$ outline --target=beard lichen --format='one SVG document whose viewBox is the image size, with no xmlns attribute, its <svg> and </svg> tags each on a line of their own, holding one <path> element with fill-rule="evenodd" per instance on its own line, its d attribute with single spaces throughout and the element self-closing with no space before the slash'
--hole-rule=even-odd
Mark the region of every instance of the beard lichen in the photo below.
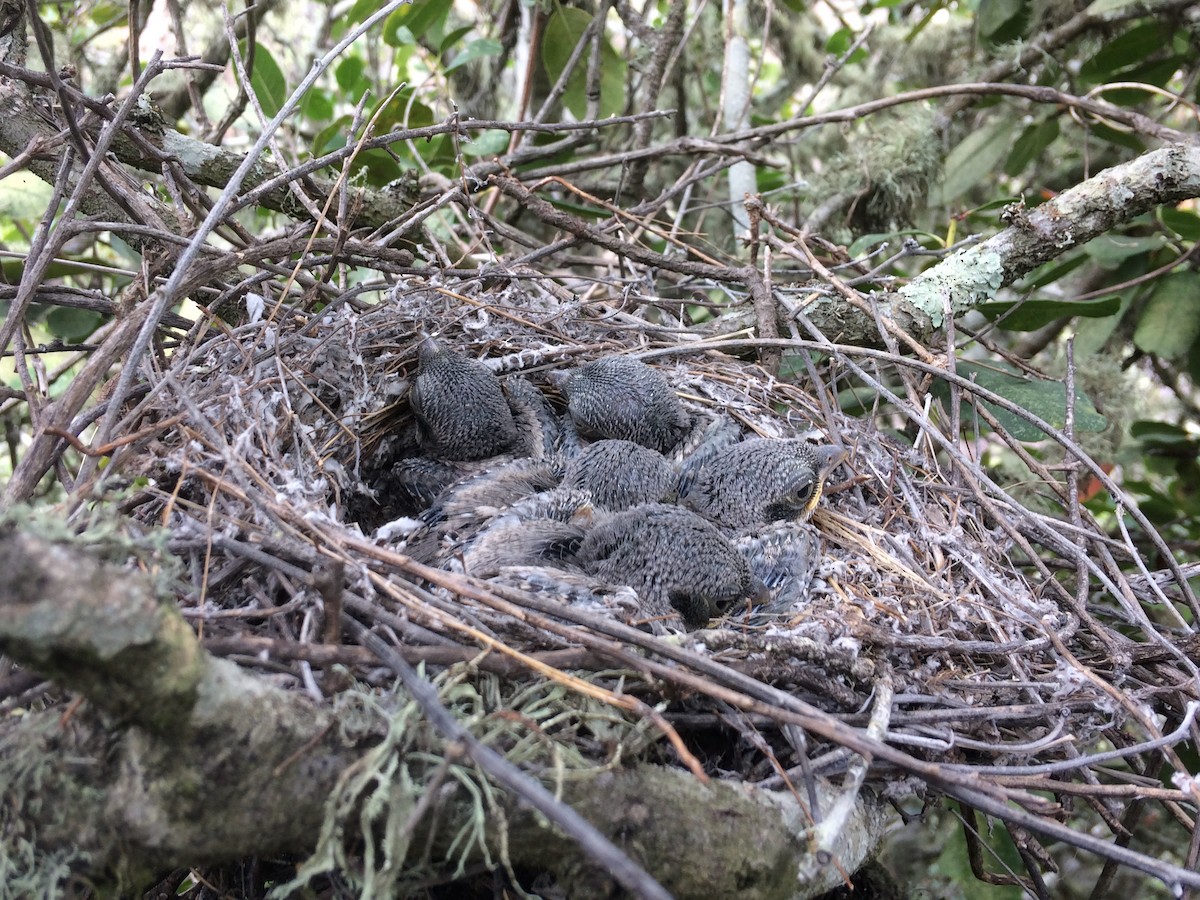
<svg viewBox="0 0 1200 900">
<path fill-rule="evenodd" d="M 342 695 L 337 718 L 361 725 L 368 719 L 387 727 L 383 739 L 343 772 L 326 805 L 326 813 L 314 851 L 297 869 L 294 879 L 273 889 L 271 898 L 291 897 L 314 888 L 327 878 L 336 877 L 353 895 L 367 900 L 406 896 L 424 879 L 461 878 L 473 864 L 503 869 L 518 883 L 508 856 L 507 804 L 503 793 L 474 766 L 462 748 L 444 739 L 423 716 L 417 702 L 400 693 L 383 697 L 356 690 Z M 556 794 L 573 778 L 590 778 L 644 752 L 659 736 L 646 720 L 632 721 L 608 705 L 582 696 L 554 681 L 516 683 L 458 664 L 432 678 L 442 703 L 474 736 L 526 771 L 536 773 Z M 462 823 L 454 830 L 446 829 L 446 822 Z"/>
</svg>

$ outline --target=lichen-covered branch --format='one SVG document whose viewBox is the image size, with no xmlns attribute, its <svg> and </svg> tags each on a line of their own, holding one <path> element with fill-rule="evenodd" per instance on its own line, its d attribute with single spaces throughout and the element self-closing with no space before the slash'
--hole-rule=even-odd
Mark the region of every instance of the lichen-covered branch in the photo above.
<svg viewBox="0 0 1200 900">
<path fill-rule="evenodd" d="M 1200 196 L 1200 147 L 1193 144 L 1174 144 L 1147 153 L 1127 163 L 1111 167 L 1034 208 L 1012 207 L 1005 213 L 1010 226 L 984 242 L 953 255 L 916 278 L 899 291 L 899 302 L 927 315 L 936 328 L 947 314 L 957 315 L 995 296 L 996 291 L 1068 251 L 1155 207 Z"/>
<path fill-rule="evenodd" d="M 160 601 L 147 577 L 93 559 L 72 542 L 55 542 L 10 528 L 0 538 L 0 651 L 81 695 L 84 702 L 67 714 L 58 709 L 6 719 L 0 726 L 0 835 L 23 835 L 21 842 L 3 848 L 20 891 L 42 882 L 51 861 L 89 879 L 126 888 L 142 886 L 158 870 L 274 853 L 309 853 L 321 835 L 346 831 L 328 828 L 327 815 L 342 816 L 345 829 L 362 828 L 358 803 L 346 803 L 347 773 L 370 765 L 389 727 L 386 719 L 361 708 L 318 707 L 204 651 L 173 606 Z M 826 891 L 863 862 L 880 838 L 883 820 L 878 804 L 861 797 L 839 843 L 837 864 L 825 865 L 818 879 L 799 881 L 802 864 L 810 870 L 806 812 L 790 792 L 759 790 L 730 783 L 702 784 L 686 771 L 645 764 L 613 772 L 594 772 L 560 786 L 562 798 L 648 870 L 675 896 L 799 897 Z M 489 827 L 488 843 L 506 826 L 507 854 L 514 863 L 552 872 L 574 897 L 608 896 L 611 873 L 598 871 L 585 852 L 508 794 L 502 824 Z M 472 812 L 461 800 L 439 805 L 431 841 L 443 854 Z M 420 766 L 428 767 L 429 747 L 422 747 Z M 367 780 L 374 785 L 381 775 L 367 767 Z M 448 872 L 458 861 L 441 858 Z M 406 827 L 404 817 L 383 817 Z"/>
<path fill-rule="evenodd" d="M 156 869 L 193 860 L 230 859 L 244 854 L 301 850 L 310 844 L 322 818 L 324 802 L 342 770 L 362 751 L 342 737 L 332 710 L 315 707 L 303 696 L 278 690 L 229 663 L 207 655 L 175 609 L 156 598 L 148 579 L 90 559 L 77 547 L 11 531 L 0 538 L 0 651 L 81 695 L 84 703 L 68 716 L 57 710 L 6 720 L 0 730 L 0 777 L 8 815 L 18 816 L 42 853 L 70 851 L 75 869 L 91 877 L 135 885 Z"/>
</svg>

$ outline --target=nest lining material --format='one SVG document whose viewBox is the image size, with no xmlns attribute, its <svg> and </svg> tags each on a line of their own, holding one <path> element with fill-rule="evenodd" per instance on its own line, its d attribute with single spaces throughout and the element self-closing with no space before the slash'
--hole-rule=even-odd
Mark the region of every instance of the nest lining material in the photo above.
<svg viewBox="0 0 1200 900">
<path fill-rule="evenodd" d="M 1103 691 L 1065 680 L 1042 629 L 1051 622 L 1062 632 L 1070 622 L 1027 578 L 1008 541 L 982 513 L 934 473 L 913 467 L 912 454 L 864 421 L 822 408 L 800 387 L 783 383 L 739 359 L 711 354 L 663 357 L 660 363 L 667 378 L 690 404 L 728 411 L 750 432 L 769 437 L 803 436 L 817 427 L 849 448 L 849 467 L 858 477 L 844 491 L 834 484 L 813 519 L 823 536 L 823 557 L 805 604 L 785 621 L 749 630 L 733 617 L 694 638 L 704 641 L 724 630 L 739 632 L 742 655 L 766 654 L 798 638 L 891 667 L 899 692 L 952 700 L 1021 703 L 1031 690 L 1049 699 L 1069 690 L 1107 706 Z M 640 338 L 632 329 L 622 332 L 518 294 L 465 303 L 436 290 L 394 295 L 388 303 L 363 315 L 348 311 L 327 315 L 311 335 L 267 335 L 276 350 L 246 371 L 265 339 L 257 329 L 241 340 L 213 342 L 187 374 L 189 403 L 220 431 L 216 448 L 202 439 L 160 448 L 156 461 L 202 491 L 204 508 L 215 502 L 228 537 L 255 543 L 276 531 L 278 508 L 261 509 L 235 487 L 256 484 L 266 499 L 326 528 L 357 533 L 356 523 L 341 521 L 347 509 L 356 510 L 363 525 L 381 524 L 398 513 L 375 488 L 392 461 L 413 453 L 405 399 L 420 332 L 427 327 L 470 356 L 485 347 L 500 373 L 522 370 L 531 377 L 619 349 L 618 341 Z M 209 604 L 227 599 L 244 602 L 246 582 L 230 578 L 208 585 Z M 194 535 L 197 520 L 177 505 L 167 522 Z M 218 487 L 215 496 L 190 477 L 205 469 Z M 268 573 L 256 591 L 268 597 L 277 591 Z M 944 686 L 951 676 L 962 685 L 954 692 Z M 925 637 L 941 651 L 927 654 Z"/>
<path fill-rule="evenodd" d="M 846 723 L 864 724 L 864 711 L 883 681 L 893 693 L 886 739 L 920 758 L 993 772 L 1002 765 L 1053 763 L 1104 741 L 1126 747 L 1125 722 L 1152 723 L 1151 695 L 1159 691 L 1163 660 L 1105 659 L 1106 648 L 1129 644 L 1119 633 L 1128 609 L 1113 604 L 1106 622 L 1070 609 L 1048 582 L 1076 560 L 1078 535 L 1021 508 L 989 488 L 982 470 L 951 466 L 882 432 L 870 418 L 853 418 L 834 408 L 830 386 L 800 386 L 773 377 L 752 362 L 711 349 L 693 333 L 609 309 L 597 316 L 533 283 L 486 291 L 468 282 L 449 289 L 400 286 L 375 307 L 330 309 L 306 325 L 286 319 L 236 330 L 176 355 L 161 389 L 144 402 L 139 423 L 186 413 L 186 422 L 128 446 L 124 469 L 151 476 L 153 486 L 130 503 L 143 519 L 164 522 L 197 587 L 187 613 L 212 641 L 262 634 L 302 641 L 318 640 L 317 591 L 278 560 L 312 560 L 313 549 L 350 560 L 347 602 L 357 613 L 393 630 L 406 650 L 433 662 L 453 660 L 445 639 L 509 646 L 523 654 L 559 653 L 566 669 L 608 669 L 562 634 L 547 633 L 475 599 L 487 585 L 449 571 L 433 576 L 368 536 L 404 510 L 390 509 L 385 482 L 390 464 L 414 453 L 406 395 L 423 329 L 504 375 L 518 372 L 546 390 L 545 373 L 613 352 L 634 352 L 656 365 L 691 407 L 724 410 L 748 432 L 770 437 L 805 436 L 815 429 L 847 447 L 849 479 L 831 486 L 813 519 L 823 553 L 803 604 L 768 624 L 736 615 L 672 640 L 812 703 Z M 831 771 L 845 770 L 847 754 L 827 741 L 810 741 L 805 752 Z M 862 370 L 854 358 L 828 345 L 825 371 Z M 658 703 L 654 684 L 620 683 L 623 689 Z M 520 604 L 521 592 L 496 585 L 496 596 Z M 286 680 L 296 669 L 278 664 Z"/>
</svg>

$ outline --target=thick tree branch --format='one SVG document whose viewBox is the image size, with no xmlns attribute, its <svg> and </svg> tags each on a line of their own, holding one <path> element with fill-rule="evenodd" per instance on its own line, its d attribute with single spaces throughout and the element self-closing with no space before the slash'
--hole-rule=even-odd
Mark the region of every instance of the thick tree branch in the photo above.
<svg viewBox="0 0 1200 900">
<path fill-rule="evenodd" d="M 1005 214 L 1011 226 L 989 239 L 950 257 L 916 278 L 898 292 L 900 302 L 929 317 L 936 327 L 947 313 L 955 316 L 995 296 L 996 291 L 1058 256 L 1162 204 L 1200 197 L 1200 148 L 1194 144 L 1172 144 L 1106 170 L 1034 208 L 1010 207 Z"/>
<path fill-rule="evenodd" d="M 904 331 L 925 342 L 948 315 L 956 316 L 994 298 L 998 291 L 1059 256 L 1158 206 L 1200 197 L 1200 145 L 1179 143 L 1148 152 L 1128 162 L 1111 167 L 1032 209 L 1014 206 L 1005 214 L 1010 226 L 981 243 L 954 254 L 924 272 L 898 291 L 875 294 L 870 298 L 880 316 L 893 319 Z M 817 299 L 803 312 L 833 342 L 874 346 L 880 341 L 874 318 L 832 297 Z M 705 328 L 715 333 L 728 334 L 754 325 L 753 312 L 723 315 Z"/>
<path fill-rule="evenodd" d="M 34 713 L 0 722 L 0 787 L 6 799 L 0 822 L 35 835 L 40 853 L 69 854 L 75 872 L 128 888 L 142 885 L 158 869 L 282 852 L 305 853 L 312 849 L 340 775 L 381 739 L 388 723 L 378 718 L 352 728 L 332 709 L 314 706 L 299 694 L 285 692 L 204 651 L 173 606 L 159 601 L 148 578 L 81 555 L 81 548 L 9 530 L 0 539 L 0 651 L 84 696 L 86 702 L 72 714 Z M 684 770 L 639 765 L 561 784 L 562 800 L 648 870 L 676 896 L 804 897 L 828 890 L 861 864 L 881 836 L 883 815 L 871 798 L 859 798 L 837 848 L 836 866 L 815 860 L 810 855 L 807 814 L 791 792 L 754 790 L 728 783 L 702 784 Z M 510 794 L 505 801 L 509 857 L 517 864 L 553 871 L 572 897 L 608 896 L 614 884 L 579 847 Z M 463 804 L 447 803 L 439 809 L 431 845 L 444 852 L 470 813 Z M 837 791 L 818 782 L 822 805 L 833 805 Z M 801 867 L 822 870 L 817 879 L 798 881 Z"/>
<path fill-rule="evenodd" d="M 0 537 L 0 651 L 84 696 L 87 703 L 68 718 L 58 710 L 7 721 L 0 733 L 0 770 L 11 811 L 36 832 L 42 850 L 73 851 L 81 873 L 135 885 L 155 870 L 190 859 L 227 860 L 240 855 L 300 850 L 310 844 L 322 818 L 324 801 L 344 767 L 363 751 L 342 738 L 332 710 L 314 707 L 303 696 L 283 692 L 204 652 L 175 609 L 159 601 L 146 578 L 80 556 L 80 548 L 11 532 Z"/>
</svg>

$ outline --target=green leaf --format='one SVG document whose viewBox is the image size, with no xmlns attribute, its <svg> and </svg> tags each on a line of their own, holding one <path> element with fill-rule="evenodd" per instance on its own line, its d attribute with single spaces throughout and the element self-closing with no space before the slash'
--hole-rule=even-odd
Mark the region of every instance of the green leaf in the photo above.
<svg viewBox="0 0 1200 900">
<path fill-rule="evenodd" d="M 501 154 L 506 151 L 510 142 L 510 135 L 506 132 L 495 130 L 489 130 L 474 135 L 471 141 L 462 143 L 462 149 L 465 156 L 474 158 Z"/>
<path fill-rule="evenodd" d="M 1186 240 L 1200 240 L 1200 217 L 1194 213 L 1174 207 L 1161 207 L 1159 211 L 1160 219 L 1164 225 Z"/>
<path fill-rule="evenodd" d="M 993 321 L 999 321 L 1001 328 L 1012 331 L 1033 331 L 1059 319 L 1078 316 L 1096 318 L 1113 315 L 1119 310 L 1121 301 L 1119 296 L 1114 296 L 1085 301 L 1078 301 L 1043 299 L 1029 300 L 1022 302 L 992 302 L 980 304 L 975 308 Z"/>
<path fill-rule="evenodd" d="M 315 135 L 312 142 L 311 152 L 315 156 L 319 156 L 325 153 L 340 149 L 345 146 L 348 130 L 352 120 L 348 114 L 339 117 Z"/>
<path fill-rule="evenodd" d="M 443 55 L 474 29 L 474 26 L 469 25 L 451 31 L 442 41 L 438 48 L 439 55 Z"/>
<path fill-rule="evenodd" d="M 346 27 L 359 24 L 364 21 L 379 8 L 378 0 L 357 0 L 345 16 L 337 17 L 334 23 L 334 31 L 344 31 Z"/>
<path fill-rule="evenodd" d="M 127 5 L 108 2 L 100 2 L 92 6 L 88 14 L 88 18 L 92 23 L 101 28 L 106 28 L 128 17 L 129 11 Z"/>
<path fill-rule="evenodd" d="M 271 119 L 279 112 L 288 96 L 288 88 L 286 79 L 282 70 L 272 55 L 260 42 L 255 48 L 254 67 L 251 76 L 251 86 L 266 116 Z"/>
<path fill-rule="evenodd" d="M 551 83 L 555 82 L 563 71 L 574 49 L 592 21 L 593 16 L 580 8 L 557 7 L 548 20 L 542 49 L 543 63 Z M 618 114 L 624 110 L 627 64 L 605 37 L 601 44 L 600 77 L 600 105 L 599 114 L 601 118 Z M 586 115 L 587 106 L 586 89 L 586 75 L 590 53 L 586 50 L 569 77 L 562 101 L 575 117 L 581 119 Z"/>
<path fill-rule="evenodd" d="M 420 40 L 430 28 L 444 20 L 452 4 L 452 0 L 413 0 L 413 2 L 400 7 L 388 16 L 383 29 L 383 41 L 390 46 L 396 47 L 414 40 Z M 407 29 L 407 34 L 401 33 L 400 28 Z"/>
<path fill-rule="evenodd" d="M 406 87 L 395 94 L 379 114 L 377 104 L 372 108 L 370 117 L 376 121 L 375 134 L 382 134 L 398 129 L 426 127 L 434 123 L 433 109 L 414 98 L 414 89 Z M 392 149 L 403 154 L 403 149 L 398 146 Z"/>
<path fill-rule="evenodd" d="M 1142 236 L 1134 236 L 1118 234 L 1103 234 L 1087 243 L 1083 248 L 1085 253 L 1096 263 L 1106 268 L 1111 268 L 1134 256 L 1145 254 L 1161 249 L 1166 242 L 1160 235 Z"/>
<path fill-rule="evenodd" d="M 381 148 L 377 148 L 363 151 L 356 156 L 353 168 L 354 173 L 364 173 L 368 184 L 377 187 L 382 187 L 400 178 L 402 174 L 402 170 L 399 164 L 391 155 Z"/>
<path fill-rule="evenodd" d="M 67 343 L 77 343 L 91 335 L 104 320 L 103 314 L 90 310 L 56 306 L 46 317 L 45 324 L 51 334 Z"/>
<path fill-rule="evenodd" d="M 1059 125 L 1056 117 L 1050 116 L 1038 123 L 1029 126 L 1016 141 L 1005 164 L 1005 173 L 1012 177 L 1017 176 L 1059 136 Z"/>
<path fill-rule="evenodd" d="M 301 102 L 300 109 L 304 118 L 316 124 L 327 122 L 333 117 L 334 107 L 332 96 L 326 91 L 313 87 L 305 95 Z"/>
<path fill-rule="evenodd" d="M 981 0 L 976 19 L 980 35 L 992 43 L 1004 43 L 1015 39 L 1023 33 L 1028 22 L 1028 7 L 1024 0 Z"/>
<path fill-rule="evenodd" d="M 1200 275 L 1192 271 L 1184 271 L 1171 274 L 1159 282 L 1141 314 L 1133 338 L 1135 345 L 1144 352 L 1170 359 L 1181 357 L 1191 349 L 1200 333 Z"/>
<path fill-rule="evenodd" d="M 0 180 L 0 219 L 37 219 L 45 214 L 53 191 L 51 186 L 27 171 L 15 171 Z"/>
<path fill-rule="evenodd" d="M 1170 423 L 1151 420 L 1137 420 L 1130 427 L 1130 435 L 1148 446 L 1152 445 L 1164 448 L 1176 448 L 1184 446 L 1189 446 L 1195 443 L 1195 439 L 1186 429 Z"/>
<path fill-rule="evenodd" d="M 1128 149 L 1137 153 L 1145 152 L 1146 147 L 1143 141 L 1133 133 L 1119 130 L 1110 127 L 1101 122 L 1096 122 L 1091 125 L 1092 135 L 1114 145 Z"/>
<path fill-rule="evenodd" d="M 334 73 L 336 81 L 348 100 L 357 102 L 369 88 L 369 83 L 365 76 L 365 60 L 359 56 L 347 56 L 336 65 Z"/>
<path fill-rule="evenodd" d="M 994 122 L 990 126 L 971 133 L 947 155 L 944 167 L 945 173 L 941 188 L 941 203 L 947 203 L 956 199 L 987 177 L 993 175 L 999 166 L 1000 161 L 1008 151 L 1013 126 L 1011 122 L 1002 118 Z"/>
<path fill-rule="evenodd" d="M 1065 424 L 1066 391 L 1064 383 L 1056 381 L 1032 380 L 1020 376 L 1010 367 L 996 364 L 987 366 L 961 361 L 956 366 L 957 375 L 972 380 L 981 387 L 1001 396 L 1060 430 Z M 1038 428 L 1016 414 L 981 400 L 982 405 L 994 415 L 1001 426 L 1018 441 L 1037 442 L 1045 439 L 1046 435 Z M 1107 420 L 1097 411 L 1089 398 L 1082 392 L 1077 390 L 1075 417 L 1075 429 L 1081 432 L 1100 432 L 1107 426 Z M 949 388 L 943 381 L 934 384 L 934 394 L 946 401 L 949 396 Z"/>
<path fill-rule="evenodd" d="M 1123 294 L 1121 298 L 1122 307 L 1112 317 L 1093 319 L 1084 319 L 1075 324 L 1075 350 L 1076 358 L 1083 359 L 1100 351 L 1115 331 L 1120 322 L 1124 309 L 1128 307 L 1129 298 Z"/>
<path fill-rule="evenodd" d="M 832 34 L 827 41 L 825 47 L 826 53 L 840 58 L 850 48 L 857 37 L 858 32 L 848 27 L 843 27 Z M 861 62 L 866 56 L 866 50 L 861 47 L 847 60 L 848 64 Z"/>
<path fill-rule="evenodd" d="M 848 27 L 843 27 L 834 32 L 828 39 L 825 46 L 826 53 L 839 56 L 847 50 L 852 45 L 854 38 L 854 31 Z"/>
<path fill-rule="evenodd" d="M 999 886 L 983 884 L 973 873 L 969 852 L 962 828 L 942 829 L 940 848 L 940 854 L 930 867 L 931 874 L 950 882 L 955 888 L 946 894 L 966 900 L 1021 900 L 1023 892 L 1019 886 Z M 985 845 L 983 852 L 988 859 L 998 858 L 1002 861 L 999 865 L 1019 872 L 1023 863 L 1006 829 L 983 827 L 978 839 Z"/>
<path fill-rule="evenodd" d="M 1117 80 L 1116 75 L 1134 65 L 1140 65 L 1159 51 L 1170 46 L 1170 30 L 1168 25 L 1155 21 L 1145 21 L 1130 28 L 1106 44 L 1080 67 L 1080 77 L 1094 83 Z"/>
<path fill-rule="evenodd" d="M 1032 290 L 1044 287 L 1061 279 L 1074 270 L 1088 261 L 1088 256 L 1080 251 L 1061 260 L 1056 260 L 1043 265 L 1027 276 L 1022 283 L 1022 289 L 1027 290 Z"/>
<path fill-rule="evenodd" d="M 462 51 L 457 54 L 452 62 L 445 67 L 445 72 L 450 72 L 455 69 L 479 59 L 500 55 L 503 51 L 502 45 L 497 41 L 487 38 L 478 38 L 465 46 Z"/>
</svg>

